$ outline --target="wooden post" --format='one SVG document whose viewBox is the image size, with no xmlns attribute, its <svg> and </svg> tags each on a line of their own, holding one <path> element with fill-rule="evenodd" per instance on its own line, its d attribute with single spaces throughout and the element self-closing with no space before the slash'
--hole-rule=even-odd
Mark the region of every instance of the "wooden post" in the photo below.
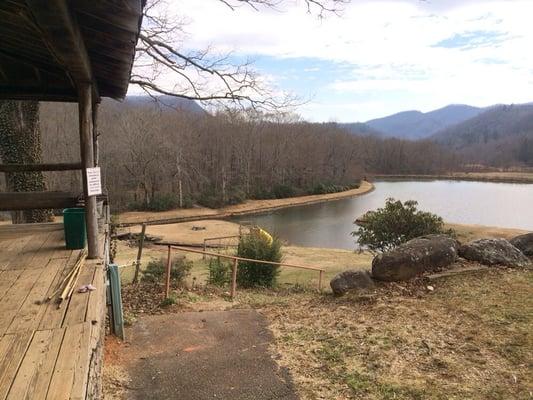
<svg viewBox="0 0 533 400">
<path fill-rule="evenodd" d="M 94 157 L 93 134 L 92 124 L 93 120 L 92 107 L 92 87 L 90 83 L 81 83 L 78 88 L 79 108 L 80 154 L 81 152 L 83 188 L 85 199 L 86 223 L 88 247 L 88 258 L 93 259 L 99 257 L 98 234 L 97 213 L 96 196 L 88 196 L 88 191 L 86 169 L 94 167 Z"/>
<path fill-rule="evenodd" d="M 139 241 L 139 245 L 137 257 L 136 261 L 136 265 L 135 274 L 133 279 L 133 283 L 138 283 L 138 280 L 141 262 L 142 253 L 145 235 L 146 227 L 146 223 L 143 223 Z"/>
<path fill-rule="evenodd" d="M 204 255 L 203 253 L 202 257 L 204 261 L 206 259 L 206 255 L 205 252 L 207 251 L 207 247 L 206 240 L 204 237 L 203 243 L 203 247 Z"/>
<path fill-rule="evenodd" d="M 320 270 L 319 273 L 319 278 L 318 289 L 320 293 L 322 290 L 323 271 L 324 270 Z"/>
<path fill-rule="evenodd" d="M 231 298 L 234 299 L 236 292 L 236 287 L 237 283 L 236 281 L 237 277 L 238 259 L 234 257 L 232 272 L 231 292 L 230 293 Z"/>
<path fill-rule="evenodd" d="M 94 103 L 93 106 L 92 114 L 93 132 L 93 144 L 94 158 L 94 162 L 95 166 L 99 165 L 99 148 L 98 135 L 99 137 L 97 123 L 98 119 L 99 103 Z"/>
<path fill-rule="evenodd" d="M 165 298 L 169 298 L 170 289 L 170 285 L 171 265 L 171 247 L 169 244 L 168 249 L 167 261 L 166 270 L 166 281 L 165 294 Z"/>
</svg>

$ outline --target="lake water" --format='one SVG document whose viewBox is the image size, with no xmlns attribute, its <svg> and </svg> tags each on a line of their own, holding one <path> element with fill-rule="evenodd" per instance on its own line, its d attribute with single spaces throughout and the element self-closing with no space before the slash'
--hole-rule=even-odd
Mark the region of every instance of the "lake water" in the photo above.
<svg viewBox="0 0 533 400">
<path fill-rule="evenodd" d="M 437 181 L 375 181 L 375 191 L 361 196 L 319 204 L 289 208 L 266 214 L 239 217 L 234 221 L 250 221 L 273 233 L 290 244 L 313 247 L 355 249 L 355 240 L 350 234 L 356 227 L 352 222 L 366 212 L 384 206 L 386 198 L 392 197 L 403 201 L 413 199 L 418 201 L 420 209 L 438 214 L 447 222 L 516 228 L 533 230 L 533 184 L 522 184 L 458 181 L 435 180 Z"/>
</svg>

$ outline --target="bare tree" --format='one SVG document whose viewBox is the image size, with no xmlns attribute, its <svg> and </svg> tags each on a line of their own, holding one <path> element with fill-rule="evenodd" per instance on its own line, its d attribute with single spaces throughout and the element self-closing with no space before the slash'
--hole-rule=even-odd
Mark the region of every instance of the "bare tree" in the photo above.
<svg viewBox="0 0 533 400">
<path fill-rule="evenodd" d="M 133 73 L 130 82 L 139 86 L 149 95 L 154 96 L 163 94 L 203 102 L 223 104 L 231 104 L 240 108 L 250 108 L 262 110 L 283 110 L 301 103 L 295 96 L 288 94 L 276 95 L 253 69 L 252 63 L 248 60 L 241 63 L 235 63 L 230 54 L 218 54 L 210 48 L 194 50 L 186 50 L 184 45 L 185 29 L 184 21 L 170 15 L 164 0 L 150 0 L 144 9 L 143 23 L 137 47 Z M 304 0 L 309 13 L 316 13 L 320 18 L 326 13 L 339 13 L 341 6 L 350 0 Z M 234 10 L 240 6 L 248 6 L 258 10 L 262 8 L 280 8 L 286 1 L 281 0 L 218 0 Z"/>
</svg>

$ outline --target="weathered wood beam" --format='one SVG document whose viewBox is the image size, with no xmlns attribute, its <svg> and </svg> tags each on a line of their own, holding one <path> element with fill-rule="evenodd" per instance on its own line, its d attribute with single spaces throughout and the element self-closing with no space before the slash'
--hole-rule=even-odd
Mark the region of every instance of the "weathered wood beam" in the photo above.
<svg viewBox="0 0 533 400">
<path fill-rule="evenodd" d="M 63 171 L 82 170 L 82 163 L 51 163 L 49 164 L 0 164 L 0 172 L 9 173 L 25 172 L 44 171 Z"/>
<path fill-rule="evenodd" d="M 50 0 L 46 1 L 38 0 L 26 0 L 31 12 L 37 23 L 38 28 L 41 32 L 44 40 L 52 55 L 56 58 L 57 62 L 63 66 L 72 80 L 73 85 L 79 89 L 81 84 L 84 83 L 94 83 L 94 79 L 89 56 L 79 26 L 73 17 L 66 0 Z M 94 98 L 98 98 L 97 85 L 94 84 L 90 86 Z"/>
<path fill-rule="evenodd" d="M 83 169 L 83 186 L 85 202 L 86 218 L 88 249 L 88 259 L 99 258 L 98 226 L 97 219 L 97 200 L 96 196 L 89 196 L 86 169 L 91 168 L 95 166 L 95 162 L 93 140 L 93 116 L 92 107 L 93 103 L 92 94 L 92 85 L 88 83 L 82 84 L 78 87 L 79 107 L 79 112 L 80 150 Z"/>
<path fill-rule="evenodd" d="M 79 199 L 77 195 L 71 193 L 61 192 L 5 192 L 0 194 L 0 211 L 12 211 L 38 209 L 53 209 L 73 207 L 77 206 L 79 203 Z"/>
</svg>

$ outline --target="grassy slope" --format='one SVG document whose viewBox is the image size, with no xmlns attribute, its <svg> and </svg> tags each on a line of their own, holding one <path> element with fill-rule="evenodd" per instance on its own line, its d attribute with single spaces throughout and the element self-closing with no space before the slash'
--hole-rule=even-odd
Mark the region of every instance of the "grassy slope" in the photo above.
<svg viewBox="0 0 533 400">
<path fill-rule="evenodd" d="M 432 283 L 435 289 L 432 293 L 424 287 L 406 284 L 383 287 L 368 296 L 351 295 L 338 299 L 328 294 L 318 295 L 313 291 L 295 292 L 295 288 L 264 292 L 239 290 L 236 303 L 229 302 L 226 297 L 212 294 L 184 292 L 179 299 L 178 309 L 224 309 L 236 307 L 255 307 L 267 317 L 276 340 L 272 351 L 279 356 L 278 362 L 290 370 L 303 399 L 531 399 L 533 356 L 533 271 L 496 270 L 488 273 L 449 278 Z M 372 256 L 344 250 L 284 246 L 285 260 L 301 264 L 318 265 L 327 269 L 326 282 L 338 271 L 348 268 L 369 268 Z M 203 221 L 194 224 L 206 226 L 206 231 L 191 231 L 191 226 L 183 224 L 163 227 L 149 226 L 149 233 L 167 235 L 198 240 L 198 232 L 210 235 L 236 230 L 234 224 Z M 455 225 L 461 239 L 468 240 L 484 236 L 509 237 L 521 232 L 494 228 Z M 286 283 L 307 285 L 316 285 L 317 274 L 305 271 L 284 269 L 280 276 L 281 288 Z M 187 256 L 196 262 L 192 273 L 200 284 L 206 277 L 206 264 L 197 255 Z M 137 250 L 120 241 L 119 258 L 125 260 L 134 260 Z M 165 257 L 165 247 L 146 247 L 144 259 Z M 133 268 L 122 268 L 124 278 L 131 276 Z"/>
<path fill-rule="evenodd" d="M 269 320 L 276 339 L 274 351 L 281 356 L 280 363 L 292 372 L 303 399 L 497 399 L 528 399 L 533 382 L 533 322 L 532 271 L 495 271 L 484 275 L 452 278 L 436 283 L 434 293 L 420 288 L 409 295 L 401 290 L 368 298 L 347 297 L 336 299 L 330 296 L 294 295 L 272 301 L 265 297 L 264 304 L 256 303 Z"/>
</svg>

